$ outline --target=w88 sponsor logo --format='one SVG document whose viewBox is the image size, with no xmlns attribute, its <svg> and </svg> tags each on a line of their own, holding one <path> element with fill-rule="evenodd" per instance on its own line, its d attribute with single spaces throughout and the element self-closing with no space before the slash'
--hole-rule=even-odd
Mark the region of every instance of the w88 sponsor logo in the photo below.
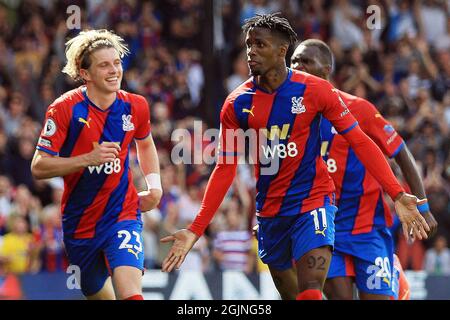
<svg viewBox="0 0 450 320">
<path fill-rule="evenodd" d="M 89 173 L 91 174 L 95 174 L 95 173 L 99 174 L 103 172 L 108 175 L 109 175 L 113 173 L 119 173 L 121 170 L 121 163 L 119 157 L 112 162 L 106 163 L 96 166 L 88 166 Z"/>
<path fill-rule="evenodd" d="M 265 145 L 267 146 L 261 146 L 262 150 L 263 153 L 266 158 L 273 158 L 276 156 L 283 159 L 289 156 L 290 157 L 294 157 L 298 155 L 298 151 L 297 146 L 295 142 L 291 142 L 286 145 L 282 144 L 278 144 L 271 146 Z"/>
</svg>

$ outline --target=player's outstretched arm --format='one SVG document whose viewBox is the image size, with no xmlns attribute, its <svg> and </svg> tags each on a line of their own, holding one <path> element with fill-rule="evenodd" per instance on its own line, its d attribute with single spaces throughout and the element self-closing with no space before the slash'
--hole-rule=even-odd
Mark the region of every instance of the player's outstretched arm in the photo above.
<svg viewBox="0 0 450 320">
<path fill-rule="evenodd" d="M 186 256 L 190 250 L 194 245 L 199 238 L 195 233 L 187 229 L 181 229 L 173 234 L 163 238 L 160 241 L 164 243 L 169 242 L 174 242 L 169 252 L 166 257 L 163 261 L 162 266 L 162 272 L 171 272 L 175 266 L 178 270 L 184 261 Z"/>
<path fill-rule="evenodd" d="M 406 145 L 400 151 L 395 157 L 395 161 L 399 166 L 405 179 L 408 184 L 410 188 L 412 193 L 421 199 L 426 199 L 426 194 L 424 189 L 423 182 L 413 156 Z M 423 204 L 419 205 L 419 212 L 422 214 L 430 228 L 428 235 L 430 237 L 436 233 L 438 224 L 430 210 L 427 201 L 425 200 Z"/>
<path fill-rule="evenodd" d="M 114 161 L 118 156 L 120 151 L 120 147 L 117 143 L 111 142 L 103 142 L 102 144 L 94 143 L 92 152 L 72 157 L 64 157 L 54 156 L 42 151 L 36 150 L 32 161 L 31 168 L 32 175 L 37 179 L 46 179 L 60 176 L 64 176 L 78 171 L 89 166 L 95 166 Z"/>
<path fill-rule="evenodd" d="M 382 152 L 374 142 L 361 130 L 359 126 L 356 126 L 342 136 L 348 141 L 359 159 L 367 169 L 383 187 L 383 188 L 390 196 L 394 200 L 395 208 L 403 227 L 403 231 L 407 239 L 416 237 L 420 240 L 428 238 L 427 233 L 430 229 L 426 221 L 417 209 L 417 205 L 422 204 L 416 196 L 405 193 L 392 171 Z"/>
<path fill-rule="evenodd" d="M 161 239 L 161 242 L 174 242 L 162 265 L 162 271 L 168 272 L 172 271 L 174 267 L 179 268 L 190 250 L 195 243 L 203 234 L 213 217 L 223 200 L 228 190 L 232 183 L 235 176 L 237 167 L 236 163 L 230 164 L 221 163 L 217 164 L 210 177 L 205 191 L 200 210 L 193 222 L 188 228 L 180 230 L 171 235 Z"/>
<path fill-rule="evenodd" d="M 159 161 L 156 148 L 151 133 L 147 138 L 140 140 L 136 140 L 137 153 L 139 164 L 145 178 L 147 185 L 147 190 L 143 191 L 138 194 L 140 201 L 140 210 L 144 212 L 154 209 L 158 205 L 162 195 L 162 190 L 160 176 L 160 170 Z"/>
</svg>

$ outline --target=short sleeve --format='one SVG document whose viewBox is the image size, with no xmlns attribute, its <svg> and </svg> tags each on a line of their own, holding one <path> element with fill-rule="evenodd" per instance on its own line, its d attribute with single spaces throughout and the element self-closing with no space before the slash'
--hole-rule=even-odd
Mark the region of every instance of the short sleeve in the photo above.
<svg viewBox="0 0 450 320">
<path fill-rule="evenodd" d="M 149 105 L 144 97 L 136 95 L 136 99 L 134 101 L 135 105 L 135 109 L 137 121 L 137 127 L 134 136 L 134 138 L 139 140 L 144 139 L 149 135 L 151 130 L 150 113 L 150 109 Z"/>
<path fill-rule="evenodd" d="M 49 106 L 47 110 L 43 128 L 40 135 L 37 145 L 37 150 L 43 151 L 52 155 L 58 155 L 63 144 L 66 139 L 69 126 L 70 122 L 69 110 L 65 104 L 62 100 L 57 100 Z"/>
<path fill-rule="evenodd" d="M 385 155 L 391 158 L 396 156 L 400 150 L 404 147 L 404 142 L 401 136 L 396 131 L 390 122 L 385 119 L 378 111 L 374 105 L 365 100 L 361 100 L 359 103 L 363 104 L 358 108 L 362 115 L 362 121 L 360 121 L 360 125 L 363 131 L 378 145 Z"/>
<path fill-rule="evenodd" d="M 331 122 L 339 134 L 344 134 L 356 127 L 358 123 L 350 112 L 348 108 L 339 94 L 338 90 L 333 87 L 329 82 L 323 80 L 317 84 L 315 94 L 317 98 L 319 103 L 319 107 L 318 109 L 323 115 L 326 118 Z"/>
</svg>

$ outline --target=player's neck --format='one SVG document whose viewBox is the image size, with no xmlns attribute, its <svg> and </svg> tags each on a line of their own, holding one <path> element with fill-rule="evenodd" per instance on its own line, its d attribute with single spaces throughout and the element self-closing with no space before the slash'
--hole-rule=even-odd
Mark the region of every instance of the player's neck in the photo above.
<svg viewBox="0 0 450 320">
<path fill-rule="evenodd" d="M 109 92 L 107 93 L 97 90 L 91 86 L 86 85 L 86 95 L 88 96 L 89 100 L 101 109 L 105 110 L 109 108 L 114 102 L 116 98 L 117 94 L 116 92 Z"/>
<path fill-rule="evenodd" d="M 269 70 L 266 74 L 259 76 L 257 80 L 257 84 L 261 87 L 267 91 L 271 93 L 278 89 L 282 83 L 286 80 L 288 74 L 288 70 L 286 66 L 287 65 L 280 65 L 280 67 Z"/>
</svg>

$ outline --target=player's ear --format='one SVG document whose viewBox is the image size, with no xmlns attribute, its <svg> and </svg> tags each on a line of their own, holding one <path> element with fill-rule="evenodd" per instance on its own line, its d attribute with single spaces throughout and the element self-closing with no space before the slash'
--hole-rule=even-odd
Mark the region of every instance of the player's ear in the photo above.
<svg viewBox="0 0 450 320">
<path fill-rule="evenodd" d="M 283 58 L 283 60 L 286 56 L 288 51 L 289 45 L 285 43 L 281 43 L 279 46 L 279 56 Z"/>
<path fill-rule="evenodd" d="M 84 69 L 80 69 L 79 74 L 80 72 L 80 76 L 84 81 L 88 81 L 91 80 L 88 70 Z"/>
<path fill-rule="evenodd" d="M 324 68 L 327 75 L 331 75 L 332 71 L 332 66 L 328 64 L 324 66 Z"/>
</svg>

